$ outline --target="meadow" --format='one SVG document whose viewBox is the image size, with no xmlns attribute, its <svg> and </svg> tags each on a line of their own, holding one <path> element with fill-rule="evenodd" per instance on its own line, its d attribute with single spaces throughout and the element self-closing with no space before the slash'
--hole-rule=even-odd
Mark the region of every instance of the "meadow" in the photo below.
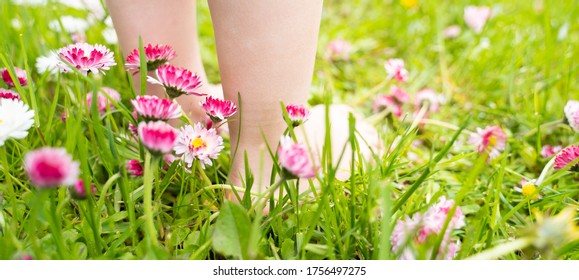
<svg viewBox="0 0 579 280">
<path fill-rule="evenodd" d="M 126 66 L 128 54 L 121 53 L 107 12 L 98 1 L 0 0 L 0 173 L 0 259 L 161 259 L 182 260 L 247 259 L 287 260 L 464 259 L 579 259 L 579 175 L 579 102 L 578 62 L 579 31 L 579 6 L 577 1 L 519 0 L 473 1 L 379 0 L 325 1 L 309 107 L 317 105 L 348 104 L 379 132 L 380 149 L 373 150 L 369 159 L 361 156 L 360 145 L 365 136 L 356 128 L 351 114 L 348 147 L 359 160 L 350 165 L 347 178 L 338 178 L 331 137 L 326 137 L 325 149 L 314 174 L 297 173 L 285 164 L 278 147 L 269 147 L 269 155 L 278 161 L 271 183 L 282 190 L 278 196 L 244 196 L 239 203 L 224 200 L 224 190 L 251 191 L 229 183 L 230 151 L 236 147 L 222 130 L 223 150 L 215 149 L 215 158 L 194 158 L 189 166 L 178 154 L 148 143 L 146 135 L 150 118 L 132 114 L 138 95 L 133 88 L 133 80 L 147 83 L 146 70 L 135 74 L 129 70 L 146 68 L 146 45 L 164 42 L 142 42 L 135 64 Z M 206 1 L 198 1 L 198 16 L 205 68 L 210 83 L 220 84 L 211 20 Z M 82 58 L 65 60 L 66 51 L 83 42 L 102 45 L 105 63 L 96 68 L 72 68 Z M 313 192 L 300 195 L 295 192 L 297 182 L 307 180 Z M 293 135 L 292 111 L 278 117 L 288 120 L 288 133 Z M 227 122 L 243 117 L 243 104 L 236 103 L 237 111 Z M 246 187 L 253 184 L 248 173 Z M 184 124 L 190 120 L 178 113 Z M 267 203 L 269 212 L 260 211 Z"/>
</svg>

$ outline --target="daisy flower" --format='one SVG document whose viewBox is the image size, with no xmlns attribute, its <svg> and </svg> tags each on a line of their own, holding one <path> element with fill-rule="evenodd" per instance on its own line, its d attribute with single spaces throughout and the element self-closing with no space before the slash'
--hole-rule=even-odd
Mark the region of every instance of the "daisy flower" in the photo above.
<svg viewBox="0 0 579 280">
<path fill-rule="evenodd" d="M 280 164 L 283 169 L 283 174 L 290 178 L 300 178 L 311 179 L 315 177 L 317 169 L 311 156 L 306 146 L 301 143 L 294 143 L 292 139 L 288 136 L 285 136 L 281 138 L 278 150 L 278 157 Z"/>
<path fill-rule="evenodd" d="M 429 237 L 440 235 L 449 211 L 454 205 L 454 201 L 442 197 L 438 203 L 430 207 L 423 216 L 417 212 L 410 219 L 407 215 L 404 220 L 398 220 L 390 238 L 393 252 L 399 252 L 402 248 L 402 253 L 399 259 L 415 259 L 416 255 L 411 248 L 402 246 L 409 244 L 415 247 L 426 243 Z M 461 208 L 457 206 L 454 214 L 444 235 L 438 254 L 438 259 L 453 259 L 460 248 L 460 241 L 451 239 L 451 232 L 465 226 L 465 217 L 462 212 Z"/>
<path fill-rule="evenodd" d="M 557 154 L 554 161 L 554 169 L 557 170 L 561 169 L 565 167 L 579 157 L 579 146 L 575 145 L 574 145 L 567 147 Z M 576 165 L 572 167 L 572 171 L 577 169 L 577 163 Z"/>
<path fill-rule="evenodd" d="M 422 217 L 420 213 L 415 213 L 412 217 L 406 216 L 404 220 L 398 220 L 395 226 L 391 235 L 390 240 L 393 252 L 396 253 L 403 249 L 399 259 L 404 260 L 412 260 L 416 258 L 414 254 L 410 248 L 403 248 L 403 246 L 414 239 L 414 235 L 418 230 L 422 222 Z"/>
<path fill-rule="evenodd" d="M 21 100 L 21 99 L 18 93 L 9 89 L 0 88 L 0 99 L 6 99 L 17 100 Z"/>
<path fill-rule="evenodd" d="M 116 90 L 107 87 L 103 87 L 98 93 L 97 98 L 97 107 L 99 112 L 102 113 L 106 112 L 107 106 L 114 110 L 114 107 L 110 100 L 113 100 L 118 103 L 121 99 L 120 94 Z M 90 111 L 91 107 L 92 109 L 93 94 L 91 91 L 91 93 L 87 93 L 86 97 L 87 105 Z M 106 95 L 102 92 L 105 91 Z"/>
<path fill-rule="evenodd" d="M 52 51 L 48 54 L 49 55 L 37 57 L 35 65 L 38 73 L 41 74 L 47 72 L 51 74 L 56 74 L 58 73 L 59 65 L 61 62 L 58 54 Z"/>
<path fill-rule="evenodd" d="M 310 112 L 305 106 L 297 104 L 290 104 L 286 105 L 286 109 L 289 118 L 293 127 L 296 127 L 304 123 L 308 120 L 310 116 Z"/>
<path fill-rule="evenodd" d="M 151 95 L 145 95 L 143 96 L 139 96 L 135 99 L 130 101 L 134 107 L 136 113 L 140 116 L 145 120 L 166 120 L 178 118 L 181 116 L 181 109 L 180 105 L 176 102 L 172 100 L 161 98 Z"/>
<path fill-rule="evenodd" d="M 176 98 L 182 95 L 191 95 L 204 96 L 205 94 L 195 92 L 202 84 L 199 76 L 186 69 L 166 64 L 165 64 L 158 67 L 156 71 L 157 79 L 149 76 L 147 80 L 151 83 L 161 85 L 165 88 L 167 95 L 172 98 Z"/>
<path fill-rule="evenodd" d="M 454 200 L 447 200 L 446 197 L 441 197 L 440 201 L 436 204 L 430 207 L 424 215 L 423 220 L 423 230 L 428 234 L 433 234 L 438 235 L 440 234 L 448 214 L 450 210 L 454 205 Z M 450 234 L 453 229 L 457 229 L 465 226 L 465 217 L 462 212 L 461 208 L 457 206 L 449 224 L 446 234 Z M 424 241 L 427 239 L 423 239 L 420 241 Z"/>
<path fill-rule="evenodd" d="M 206 165 L 212 166 L 212 159 L 217 159 L 221 151 L 224 147 L 222 137 L 218 135 L 216 130 L 213 128 L 208 130 L 200 123 L 196 123 L 195 126 L 187 125 L 181 128 L 174 149 L 176 155 L 181 157 L 181 160 L 187 163 L 187 167 L 191 168 L 192 164 L 195 159 L 199 160 L 203 169 Z"/>
<path fill-rule="evenodd" d="M 384 66 L 388 75 L 388 79 L 393 79 L 393 78 L 400 82 L 404 82 L 407 81 L 409 73 L 408 72 L 405 67 L 405 63 L 402 59 L 394 58 L 395 59 L 390 59 L 385 62 Z"/>
<path fill-rule="evenodd" d="M 143 176 L 144 172 L 144 169 L 141 163 L 137 160 L 128 160 L 126 163 L 126 168 L 129 175 L 137 177 Z"/>
<path fill-rule="evenodd" d="M 393 96 L 385 94 L 383 94 L 378 96 L 375 100 L 373 104 L 373 111 L 376 113 L 380 112 L 384 110 L 388 110 L 391 113 L 398 118 L 400 118 L 401 117 L 403 113 L 402 106 Z"/>
<path fill-rule="evenodd" d="M 34 123 L 34 111 L 29 109 L 29 106 L 17 99 L 2 98 L 0 101 L 0 146 L 3 146 L 6 141 L 11 138 L 16 139 L 20 139 L 24 138 L 28 135 L 28 131 Z"/>
<path fill-rule="evenodd" d="M 106 47 L 98 44 L 92 45 L 85 43 L 76 43 L 60 49 L 57 53 L 58 53 L 60 61 L 58 65 L 61 69 L 62 72 L 68 72 L 72 71 L 68 64 L 70 64 L 84 74 L 93 73 L 95 74 L 101 72 L 104 74 L 104 70 L 109 70 L 111 66 L 116 65 L 113 55 L 115 54 Z"/>
<path fill-rule="evenodd" d="M 154 71 L 160 66 L 166 63 L 174 58 L 176 53 L 172 47 L 168 45 L 153 45 L 149 44 L 144 47 L 145 58 L 147 67 L 147 71 Z M 140 60 L 139 49 L 137 48 L 132 51 L 127 57 L 125 67 L 126 65 L 127 70 L 131 71 L 134 73 L 138 72 L 140 67 Z"/>
<path fill-rule="evenodd" d="M 236 105 L 232 101 L 219 99 L 220 98 L 215 98 L 211 96 L 207 96 L 206 99 L 200 102 L 201 107 L 206 111 L 206 113 L 211 119 L 215 124 L 234 115 L 237 111 Z"/>
<path fill-rule="evenodd" d="M 21 86 L 26 86 L 28 83 L 27 75 L 25 70 L 15 67 L 14 66 L 15 73 L 18 80 Z M 7 68 L 2 68 L 4 69 L 0 69 L 0 74 L 3 80 L 7 85 L 11 87 L 15 87 L 15 85 L 14 81 L 10 75 L 10 74 Z"/>
<path fill-rule="evenodd" d="M 442 34 L 444 38 L 449 38 L 449 39 L 458 37 L 459 36 L 461 32 L 461 28 L 457 25 L 452 25 L 450 26 L 449 26 L 443 30 L 443 34 Z"/>
<path fill-rule="evenodd" d="M 64 185 L 67 186 L 74 185 L 79 175 L 79 163 L 73 160 L 64 148 L 56 148 L 46 147 L 27 153 L 24 158 L 25 170 L 31 182 L 36 186 L 40 188 L 47 188 L 56 187 Z"/>
<path fill-rule="evenodd" d="M 106 27 L 101 33 L 104 39 L 107 43 L 108 44 L 113 45 L 118 44 L 118 37 L 116 32 L 114 28 L 110 27 Z"/>
<path fill-rule="evenodd" d="M 342 39 L 337 39 L 330 41 L 326 48 L 326 56 L 329 60 L 336 61 L 341 60 L 345 61 L 349 60 L 351 51 L 352 51 L 352 46 L 349 42 Z"/>
<path fill-rule="evenodd" d="M 478 128 L 476 133 L 472 133 L 468 141 L 469 143 L 477 146 L 477 151 L 481 153 L 487 151 L 489 155 L 489 159 L 493 159 L 499 156 L 501 152 L 505 149 L 507 137 L 502 128 L 498 126 L 488 126 L 484 129 Z"/>
<path fill-rule="evenodd" d="M 567 121 L 571 127 L 575 132 L 579 132 L 579 101 L 573 100 L 569 100 L 565 106 L 564 109 L 564 113 Z"/>
<path fill-rule="evenodd" d="M 60 24 L 62 23 L 62 26 L 67 33 L 77 33 L 84 34 L 89 27 L 89 23 L 84 19 L 71 16 L 63 16 L 58 20 L 54 20 L 48 23 L 48 26 L 52 31 L 59 32 L 63 31 Z"/>
<path fill-rule="evenodd" d="M 544 145 L 541 150 L 541 153 L 540 153 L 543 158 L 549 158 L 552 156 L 557 154 L 558 153 L 562 150 L 562 146 L 556 146 Z"/>
<path fill-rule="evenodd" d="M 100 0 L 58 0 L 60 3 L 78 10 L 85 10 L 90 12 L 90 19 L 102 19 L 106 15 L 106 11 L 102 5 Z"/>
<path fill-rule="evenodd" d="M 177 133 L 174 128 L 170 125 L 162 121 L 152 121 L 148 122 L 141 122 L 138 127 L 138 133 L 139 137 L 143 144 L 152 154 L 157 155 L 162 155 L 171 152 L 175 143 L 177 137 Z"/>
<path fill-rule="evenodd" d="M 524 178 L 523 178 L 520 183 L 520 187 L 516 186 L 514 188 L 515 191 L 519 192 L 525 197 L 527 197 L 534 194 L 537 189 L 537 183 L 536 185 L 537 180 L 533 179 L 534 180 L 528 180 Z M 532 198 L 533 200 L 537 199 L 539 194 L 537 192 Z"/>
<path fill-rule="evenodd" d="M 83 200 L 87 198 L 87 195 L 84 182 L 82 179 L 78 179 L 76 182 L 70 189 L 71 196 L 75 199 L 79 200 Z M 91 195 L 95 194 L 97 190 L 95 185 L 91 183 L 90 187 Z"/>
<path fill-rule="evenodd" d="M 428 105 L 429 111 L 433 113 L 438 112 L 440 108 L 440 105 L 445 101 L 444 97 L 440 94 L 436 93 L 434 90 L 426 88 L 421 90 L 416 94 L 415 105 L 418 109 L 419 108 L 423 105 Z"/>
<path fill-rule="evenodd" d="M 467 26 L 472 29 L 476 33 L 480 33 L 483 29 L 486 22 L 491 16 L 491 10 L 489 7 L 467 6 L 464 10 L 464 20 Z"/>
<path fill-rule="evenodd" d="M 390 95 L 394 97 L 396 102 L 397 101 L 399 104 L 403 104 L 406 103 L 410 101 L 410 95 L 404 90 L 396 86 L 391 86 L 390 89 Z"/>
</svg>

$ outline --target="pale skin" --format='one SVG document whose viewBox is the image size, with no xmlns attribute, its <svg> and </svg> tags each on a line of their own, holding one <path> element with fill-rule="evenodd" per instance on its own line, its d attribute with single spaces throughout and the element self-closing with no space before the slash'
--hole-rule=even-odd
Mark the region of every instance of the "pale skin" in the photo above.
<svg viewBox="0 0 579 280">
<path fill-rule="evenodd" d="M 229 123 L 231 144 L 239 142 L 238 152 L 234 158 L 230 178 L 232 185 L 242 186 L 244 170 L 243 154 L 247 153 L 250 167 L 255 177 L 254 191 L 264 191 L 263 186 L 269 185 L 272 160 L 265 149 L 267 142 L 274 150 L 286 127 L 279 102 L 306 104 L 313 72 L 322 7 L 322 0 L 246 0 L 242 1 L 210 0 L 209 5 L 213 23 L 224 98 L 238 103 L 238 92 L 242 100 L 241 123 L 239 117 Z M 207 81 L 201 58 L 197 32 L 195 0 L 169 1 L 147 0 L 134 1 L 124 0 L 106 0 L 125 57 L 138 46 L 138 36 L 146 43 L 172 45 L 178 54 L 171 63 L 197 73 L 203 81 Z M 186 96 L 178 99 L 183 108 L 190 116 L 193 121 L 203 119 L 205 114 L 199 106 L 200 97 Z M 148 85 L 147 94 L 164 95 L 161 87 Z M 207 85 L 199 91 L 219 96 Z M 227 197 L 236 200 L 230 193 Z"/>
</svg>

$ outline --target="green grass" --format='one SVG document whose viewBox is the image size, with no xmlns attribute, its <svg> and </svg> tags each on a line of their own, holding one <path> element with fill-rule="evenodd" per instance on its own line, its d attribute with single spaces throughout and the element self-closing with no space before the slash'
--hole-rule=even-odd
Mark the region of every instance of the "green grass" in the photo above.
<svg viewBox="0 0 579 280">
<path fill-rule="evenodd" d="M 539 156 L 543 145 L 576 145 L 579 139 L 569 125 L 543 125 L 564 118 L 563 108 L 568 99 L 578 99 L 579 6 L 576 1 L 473 1 L 494 8 L 495 13 L 479 35 L 464 25 L 463 10 L 471 1 L 420 1 L 417 8 L 407 9 L 397 1 L 375 0 L 350 1 L 325 1 L 310 105 L 329 103 L 353 104 L 379 130 L 384 147 L 392 147 L 391 152 L 351 166 L 352 177 L 346 181 L 337 180 L 326 156 L 319 184 L 321 192 L 312 199 L 299 198 L 293 193 L 276 198 L 270 214 L 263 216 L 248 199 L 240 204 L 223 202 L 223 189 L 227 187 L 229 144 L 205 175 L 196 167 L 191 175 L 176 163 L 164 169 L 153 167 L 146 177 L 129 177 L 124 167 L 126 159 L 145 159 L 143 148 L 127 137 L 132 110 L 129 100 L 135 97 L 117 45 L 108 45 L 116 53 L 117 65 L 99 79 L 85 79 L 75 74 L 39 75 L 33 66 L 37 57 L 72 42 L 67 34 L 49 30 L 47 23 L 63 15 L 85 16 L 85 12 L 59 6 L 48 8 L 12 5 L 10 1 L 0 1 L 0 67 L 25 67 L 32 85 L 16 89 L 36 113 L 36 125 L 23 140 L 9 140 L 0 150 L 0 259 L 15 259 L 27 254 L 37 259 L 344 259 L 398 259 L 398 253 L 391 250 L 390 235 L 397 221 L 418 212 L 423 212 L 442 196 L 455 200 L 466 215 L 466 226 L 452 234 L 462 242 L 457 260 L 475 256 L 509 259 L 579 259 L 579 240 L 575 234 L 561 234 L 563 226 L 577 221 L 577 213 L 567 219 L 545 219 L 569 207 L 579 207 L 579 176 L 573 171 L 550 172 L 540 190 L 541 200 L 529 200 L 513 189 L 523 177 L 538 178 L 548 160 Z M 23 156 L 29 151 L 46 146 L 64 147 L 80 163 L 83 181 L 96 184 L 97 196 L 83 201 L 72 200 L 66 188 L 45 192 L 34 189 L 23 172 Z M 412 127 L 413 106 L 405 107 L 406 120 L 376 117 L 371 106 L 378 93 L 387 92 L 391 82 L 385 82 L 384 60 L 397 57 L 405 59 L 411 77 L 404 87 L 412 95 L 425 86 L 443 94 L 447 100 L 439 112 L 429 115 L 430 123 Z M 488 125 L 500 125 L 508 135 L 508 146 L 501 156 L 488 162 L 467 143 L 469 132 Z M 213 32 L 206 3 L 199 3 L 199 20 L 204 62 L 211 82 L 219 82 Z M 102 115 L 81 105 L 85 93 L 105 86 L 116 88 L 123 97 L 114 110 Z M 355 48 L 349 61 L 332 62 L 324 58 L 326 44 L 337 37 L 350 41 Z M 106 24 L 97 21 L 87 32 L 88 43 L 105 43 L 101 33 Z M 152 226 L 145 218 L 145 181 L 152 183 Z M 456 39 L 443 39 L 442 30 L 453 23 L 463 30 Z M 423 248 L 417 248 L 423 258 L 433 257 Z M 296 181 L 286 181 L 283 188 L 291 190 Z M 441 245 L 435 237 L 424 247 Z M 15 18 L 22 24 L 18 30 L 11 25 Z M 65 111 L 69 117 L 63 123 L 59 116 Z M 540 235 L 546 229 L 551 229 L 552 235 Z M 358 133 L 351 124 L 350 135 Z M 357 146 L 352 136 L 349 145 Z"/>
</svg>

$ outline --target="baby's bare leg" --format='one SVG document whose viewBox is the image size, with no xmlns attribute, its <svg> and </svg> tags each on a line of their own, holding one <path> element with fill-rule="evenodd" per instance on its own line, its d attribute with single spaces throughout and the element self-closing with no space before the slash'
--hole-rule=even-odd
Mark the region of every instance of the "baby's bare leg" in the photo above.
<svg viewBox="0 0 579 280">
<path fill-rule="evenodd" d="M 286 126 L 283 120 L 280 102 L 305 104 L 311 85 L 322 6 L 322 0 L 246 0 L 242 1 L 210 0 L 209 4 L 215 31 L 218 56 L 223 88 L 226 99 L 236 100 L 239 91 L 242 102 L 242 122 L 232 121 L 229 126 L 233 153 L 235 142 L 239 141 L 239 149 L 233 161 L 233 168 L 230 177 L 234 185 L 241 185 L 244 166 L 243 153 L 247 152 L 250 167 L 255 177 L 254 192 L 259 187 L 268 186 L 272 164 L 271 158 L 265 150 L 265 141 L 274 150 Z M 259 170 L 261 159 L 263 168 Z M 241 130 L 239 138 L 237 133 Z"/>
<path fill-rule="evenodd" d="M 138 48 L 138 37 L 141 36 L 144 43 L 171 45 L 175 50 L 177 55 L 170 63 L 177 66 L 186 68 L 200 76 L 205 85 L 198 91 L 215 95 L 220 95 L 208 84 L 205 71 L 201 60 L 200 47 L 197 33 L 196 12 L 196 0 L 170 1 L 146 0 L 133 1 L 124 0 L 106 0 L 119 40 L 120 45 L 126 57 L 133 49 Z M 185 112 L 189 112 L 193 121 L 204 120 L 204 112 L 200 107 L 198 102 L 204 98 L 193 96 L 183 96 L 178 99 Z M 147 85 L 147 93 L 159 96 L 164 96 L 162 87 L 155 85 Z M 138 76 L 135 76 L 136 81 L 138 85 Z"/>
</svg>

